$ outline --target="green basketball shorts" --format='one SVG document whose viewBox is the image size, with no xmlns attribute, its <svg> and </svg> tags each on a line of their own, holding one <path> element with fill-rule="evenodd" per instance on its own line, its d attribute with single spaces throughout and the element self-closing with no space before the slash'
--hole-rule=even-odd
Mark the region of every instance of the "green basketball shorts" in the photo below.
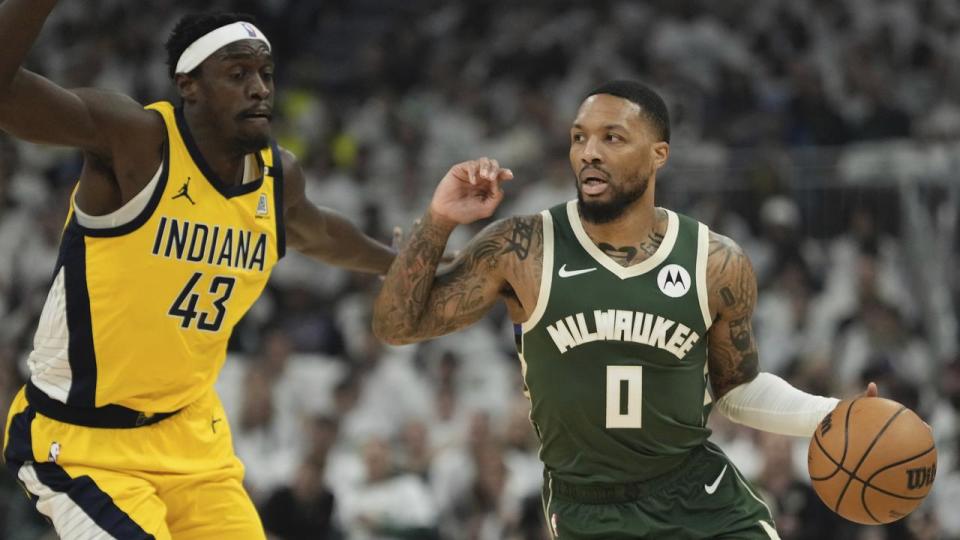
<svg viewBox="0 0 960 540">
<path fill-rule="evenodd" d="M 544 512 L 553 538 L 559 540 L 635 540 L 640 539 L 663 540 L 711 539 L 763 540 L 779 539 L 769 509 L 752 487 L 718 447 L 708 442 L 692 451 L 683 464 L 668 473 L 644 482 L 621 484 L 574 484 L 556 479 L 546 472 L 543 493 Z"/>
</svg>

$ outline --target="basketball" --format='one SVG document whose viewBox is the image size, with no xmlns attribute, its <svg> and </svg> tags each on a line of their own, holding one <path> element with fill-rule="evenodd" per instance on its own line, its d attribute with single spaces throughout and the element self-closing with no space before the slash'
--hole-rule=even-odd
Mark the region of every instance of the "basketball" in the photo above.
<svg viewBox="0 0 960 540">
<path fill-rule="evenodd" d="M 808 470 L 815 490 L 822 501 L 832 510 L 850 521 L 872 525 L 888 523 L 904 518 L 919 505 L 930 491 L 936 472 L 937 453 L 930 428 L 912 410 L 892 400 L 873 397 L 861 397 L 841 401 L 835 409 L 822 420 L 810 442 L 808 457 Z"/>
</svg>

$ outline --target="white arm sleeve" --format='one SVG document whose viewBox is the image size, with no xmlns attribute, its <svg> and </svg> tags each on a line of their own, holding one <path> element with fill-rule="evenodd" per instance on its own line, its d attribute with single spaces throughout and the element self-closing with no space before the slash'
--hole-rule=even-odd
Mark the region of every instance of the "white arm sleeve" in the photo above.
<svg viewBox="0 0 960 540">
<path fill-rule="evenodd" d="M 777 376 L 762 371 L 755 379 L 732 389 L 717 402 L 719 412 L 734 422 L 763 431 L 801 437 L 811 437 L 822 418 L 836 407 L 839 399 L 812 395 L 799 390 Z"/>
</svg>

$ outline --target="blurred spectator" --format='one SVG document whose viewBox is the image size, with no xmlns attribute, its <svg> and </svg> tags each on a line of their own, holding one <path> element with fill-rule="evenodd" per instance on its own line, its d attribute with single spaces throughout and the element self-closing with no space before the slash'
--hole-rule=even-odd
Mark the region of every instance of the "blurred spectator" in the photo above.
<svg viewBox="0 0 960 540">
<path fill-rule="evenodd" d="M 334 496 L 323 484 L 325 465 L 323 461 L 308 458 L 301 465 L 290 487 L 282 487 L 270 494 L 261 510 L 264 527 L 269 534 L 283 540 L 325 540 L 337 538 L 332 521 L 334 505 Z"/>
<path fill-rule="evenodd" d="M 437 517 L 435 506 L 425 483 L 415 475 L 407 473 L 397 474 L 394 465 L 394 457 L 390 445 L 382 438 L 370 438 L 363 447 L 363 453 L 366 472 L 364 481 L 351 492 L 343 496 L 341 518 L 349 540 L 380 540 L 414 538 L 428 540 L 435 537 Z"/>
<path fill-rule="evenodd" d="M 756 483 L 770 504 L 782 540 L 802 540 L 837 539 L 841 537 L 841 531 L 850 528 L 847 522 L 828 509 L 822 502 L 806 480 L 798 475 L 793 459 L 792 439 L 788 437 L 761 432 L 757 432 L 758 446 L 762 460 L 762 467 L 756 479 Z"/>
</svg>

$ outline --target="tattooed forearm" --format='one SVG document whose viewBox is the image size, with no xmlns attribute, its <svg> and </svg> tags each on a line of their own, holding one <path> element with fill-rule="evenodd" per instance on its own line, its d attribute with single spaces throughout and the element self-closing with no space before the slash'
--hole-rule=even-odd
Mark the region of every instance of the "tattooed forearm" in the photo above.
<svg viewBox="0 0 960 540">
<path fill-rule="evenodd" d="M 427 219 L 415 230 L 409 244 L 402 249 L 386 278 L 374 310 L 374 333 L 388 342 L 411 342 L 449 333 L 478 321 L 497 299 L 504 284 L 504 272 L 522 263 L 533 253 L 542 258 L 542 226 L 539 217 L 508 219 L 492 224 L 473 240 L 450 267 L 437 274 L 436 268 L 450 231 L 433 231 Z"/>
<path fill-rule="evenodd" d="M 758 353 L 753 333 L 751 320 L 757 297 L 756 279 L 749 260 L 738 245 L 723 236 L 711 234 L 707 273 L 710 307 L 715 319 L 709 333 L 709 350 L 708 357 L 710 377 L 715 397 L 719 399 L 733 388 L 753 379 L 759 371 Z"/>
<path fill-rule="evenodd" d="M 391 337 L 409 334 L 411 330 L 411 321 L 417 321 L 421 317 L 432 288 L 432 283 L 452 228 L 436 225 L 428 213 L 412 230 L 410 239 L 394 260 L 388 272 L 383 289 L 375 302 L 373 326 L 375 334 L 386 339 Z"/>
</svg>

